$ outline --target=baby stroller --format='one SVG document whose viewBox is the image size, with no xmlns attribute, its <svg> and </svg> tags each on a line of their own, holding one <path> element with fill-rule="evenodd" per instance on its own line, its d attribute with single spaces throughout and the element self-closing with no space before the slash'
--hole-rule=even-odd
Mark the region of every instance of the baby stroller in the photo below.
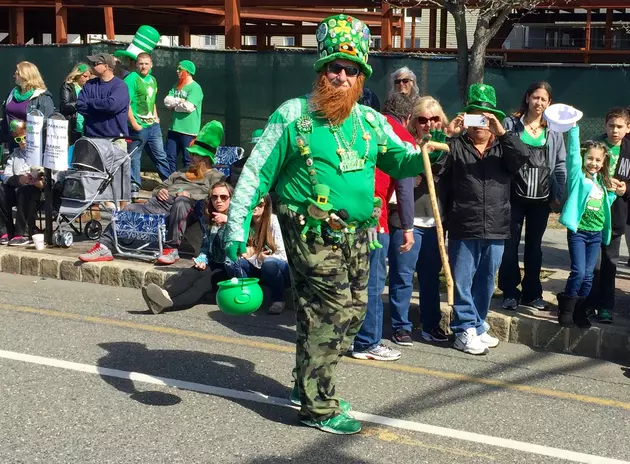
<svg viewBox="0 0 630 464">
<path fill-rule="evenodd" d="M 65 173 L 61 196 L 61 204 L 59 208 L 57 220 L 57 228 L 53 235 L 53 241 L 58 246 L 70 247 L 74 241 L 72 231 L 66 228 L 74 228 L 72 223 L 94 204 L 98 205 L 100 210 L 113 212 L 120 210 L 120 201 L 131 201 L 131 177 L 130 161 L 133 153 L 128 153 L 116 147 L 113 142 L 122 138 L 129 142 L 134 137 L 100 138 L 92 138 L 82 137 L 75 143 L 73 157 L 70 170 Z M 98 240 L 102 234 L 103 228 L 101 222 L 91 217 L 84 227 L 84 234 L 91 240 Z"/>
</svg>

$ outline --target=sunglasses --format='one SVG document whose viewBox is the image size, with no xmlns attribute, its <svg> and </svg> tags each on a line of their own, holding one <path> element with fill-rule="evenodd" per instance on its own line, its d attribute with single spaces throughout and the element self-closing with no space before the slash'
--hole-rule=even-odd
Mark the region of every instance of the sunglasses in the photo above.
<svg viewBox="0 0 630 464">
<path fill-rule="evenodd" d="M 425 125 L 429 123 L 430 121 L 433 122 L 437 123 L 441 121 L 441 119 L 439 116 L 435 116 L 428 118 L 422 116 L 418 116 L 420 117 L 417 117 L 417 122 L 422 125 Z"/>
<path fill-rule="evenodd" d="M 334 74 L 340 74 L 342 70 L 345 71 L 346 76 L 352 77 L 357 76 L 360 72 L 359 68 L 352 66 L 344 66 L 338 63 L 330 63 L 328 66 L 328 71 Z"/>
<path fill-rule="evenodd" d="M 26 136 L 20 136 L 18 137 L 14 137 L 14 141 L 19 144 L 20 143 L 22 143 L 26 141 Z"/>
<path fill-rule="evenodd" d="M 395 79 L 394 82 L 397 86 L 398 85 L 402 83 L 406 84 L 413 81 L 411 80 L 413 79 L 406 78 L 402 78 L 404 79 Z"/>
<path fill-rule="evenodd" d="M 219 200 L 224 202 L 228 200 L 231 197 L 228 195 L 212 195 L 211 198 L 212 201 L 216 201 Z"/>
</svg>

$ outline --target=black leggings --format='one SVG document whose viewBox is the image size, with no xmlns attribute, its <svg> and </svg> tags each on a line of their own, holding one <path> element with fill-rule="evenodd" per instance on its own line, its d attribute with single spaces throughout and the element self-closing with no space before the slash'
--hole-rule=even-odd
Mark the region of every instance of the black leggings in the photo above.
<svg viewBox="0 0 630 464">
<path fill-rule="evenodd" d="M 15 187 L 7 184 L 2 184 L 0 191 L 0 235 L 19 236 L 30 237 L 35 226 L 35 221 L 37 213 L 37 206 L 42 194 L 42 190 L 32 185 L 24 185 Z M 15 205 L 17 208 L 15 227 L 13 223 L 12 209 Z"/>
</svg>

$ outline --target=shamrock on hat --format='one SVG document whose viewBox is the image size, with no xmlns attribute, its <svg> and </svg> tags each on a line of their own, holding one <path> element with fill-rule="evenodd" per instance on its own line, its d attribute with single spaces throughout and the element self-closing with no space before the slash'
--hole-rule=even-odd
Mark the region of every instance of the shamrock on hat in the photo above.
<svg viewBox="0 0 630 464">
<path fill-rule="evenodd" d="M 213 164 L 215 161 L 216 150 L 220 145 L 224 135 L 224 129 L 222 123 L 216 120 L 214 120 L 204 125 L 198 136 L 188 148 L 189 153 L 210 158 Z"/>
<path fill-rule="evenodd" d="M 467 105 L 463 111 L 468 112 L 471 110 L 480 110 L 494 114 L 501 122 L 505 117 L 505 113 L 498 109 L 497 108 L 496 95 L 495 90 L 492 86 L 485 84 L 473 84 L 469 87 L 468 94 Z"/>
<path fill-rule="evenodd" d="M 131 43 L 126 50 L 118 50 L 113 53 L 117 58 L 128 57 L 136 61 L 139 53 L 151 53 L 156 46 L 160 39 L 160 33 L 154 28 L 147 25 L 142 25 L 137 31 Z"/>
<path fill-rule="evenodd" d="M 322 184 L 316 184 L 313 188 L 315 199 L 311 198 L 307 200 L 320 209 L 324 211 L 329 211 L 333 209 L 333 205 L 329 201 L 330 189 L 328 185 Z"/>
<path fill-rule="evenodd" d="M 251 144 L 257 144 L 264 131 L 263 129 L 257 129 L 252 132 Z"/>
<path fill-rule="evenodd" d="M 367 79 L 373 72 L 371 66 L 367 64 L 368 58 L 370 34 L 369 28 L 361 21 L 346 14 L 339 14 L 325 19 L 320 23 L 316 31 L 319 58 L 313 67 L 318 73 L 329 63 L 338 59 L 344 59 L 356 62 Z"/>
</svg>

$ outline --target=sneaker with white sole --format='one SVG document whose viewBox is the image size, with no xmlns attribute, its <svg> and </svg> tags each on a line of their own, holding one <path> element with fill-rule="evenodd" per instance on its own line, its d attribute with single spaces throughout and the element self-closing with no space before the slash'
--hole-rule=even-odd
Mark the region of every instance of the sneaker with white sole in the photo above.
<svg viewBox="0 0 630 464">
<path fill-rule="evenodd" d="M 421 335 L 422 339 L 428 342 L 441 343 L 448 342 L 449 338 L 439 326 L 425 332 L 424 330 L 421 331 Z"/>
<path fill-rule="evenodd" d="M 484 344 L 489 348 L 494 348 L 498 346 L 499 344 L 499 339 L 488 334 L 490 333 L 486 332 L 479 336 L 480 340 Z"/>
<path fill-rule="evenodd" d="M 282 314 L 285 308 L 285 302 L 283 301 L 277 301 L 273 303 L 272 303 L 268 309 L 268 314 L 273 315 L 278 315 Z"/>
<path fill-rule="evenodd" d="M 518 303 L 517 299 L 513 298 L 504 298 L 502 305 L 502 308 L 506 310 L 511 310 L 515 311 L 518 307 Z"/>
<path fill-rule="evenodd" d="M 489 351 L 488 346 L 481 341 L 481 337 L 477 333 L 476 328 L 468 328 L 468 329 L 457 336 L 453 346 L 456 349 L 463 352 L 475 355 L 486 355 Z"/>
<path fill-rule="evenodd" d="M 180 259 L 177 249 L 169 248 L 165 248 L 162 253 L 162 254 L 157 260 L 158 263 L 166 265 L 174 264 L 176 262 Z"/>
<path fill-rule="evenodd" d="M 153 304 L 147 303 L 149 307 L 153 312 L 155 314 L 160 314 L 165 308 L 169 308 L 173 306 L 173 302 L 169 295 L 167 291 L 163 289 L 159 286 L 157 284 L 151 283 L 144 288 L 143 295 L 145 302 L 148 298 Z"/>
<path fill-rule="evenodd" d="M 366 350 L 360 351 L 352 351 L 352 357 L 356 359 L 368 360 L 387 361 L 394 361 L 400 359 L 401 355 L 401 352 L 382 344 L 378 344 Z"/>
<path fill-rule="evenodd" d="M 93 262 L 112 261 L 114 258 L 110 250 L 106 246 L 96 243 L 88 252 L 83 254 L 78 257 L 79 260 L 83 262 Z"/>
</svg>

